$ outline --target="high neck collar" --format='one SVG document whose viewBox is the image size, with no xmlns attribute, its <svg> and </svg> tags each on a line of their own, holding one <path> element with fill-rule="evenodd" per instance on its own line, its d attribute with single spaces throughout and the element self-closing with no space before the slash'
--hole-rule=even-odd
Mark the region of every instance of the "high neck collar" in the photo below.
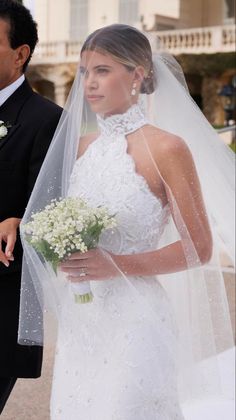
<svg viewBox="0 0 236 420">
<path fill-rule="evenodd" d="M 115 114 L 108 117 L 104 118 L 97 114 L 97 119 L 100 130 L 102 135 L 108 136 L 115 135 L 126 135 L 140 128 L 144 125 L 147 124 L 147 120 L 144 114 L 144 112 L 138 104 L 133 104 L 124 114 Z"/>
</svg>

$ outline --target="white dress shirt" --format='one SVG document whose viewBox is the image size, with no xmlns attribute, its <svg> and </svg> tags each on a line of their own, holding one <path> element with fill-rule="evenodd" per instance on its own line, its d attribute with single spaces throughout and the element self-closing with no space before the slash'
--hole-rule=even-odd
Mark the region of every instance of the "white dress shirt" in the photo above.
<svg viewBox="0 0 236 420">
<path fill-rule="evenodd" d="M 25 78 L 24 74 L 23 74 L 14 82 L 5 88 L 1 90 L 0 91 L 0 106 L 2 106 L 5 101 L 20 87 L 23 82 L 24 82 Z"/>
</svg>

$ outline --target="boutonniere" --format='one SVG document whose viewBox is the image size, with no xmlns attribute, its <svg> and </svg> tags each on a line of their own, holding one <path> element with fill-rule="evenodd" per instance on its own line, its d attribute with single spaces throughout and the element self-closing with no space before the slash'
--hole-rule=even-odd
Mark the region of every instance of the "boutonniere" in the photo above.
<svg viewBox="0 0 236 420">
<path fill-rule="evenodd" d="M 11 126 L 11 124 L 7 122 L 8 123 L 4 123 L 4 122 L 0 120 L 0 140 L 6 136 L 8 134 L 8 130 Z"/>
</svg>

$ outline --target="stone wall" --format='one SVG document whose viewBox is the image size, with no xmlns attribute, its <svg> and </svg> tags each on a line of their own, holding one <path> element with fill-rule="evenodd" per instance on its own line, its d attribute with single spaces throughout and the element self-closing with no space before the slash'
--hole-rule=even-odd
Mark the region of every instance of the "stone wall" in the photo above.
<svg viewBox="0 0 236 420">
<path fill-rule="evenodd" d="M 191 95 L 198 105 L 202 110 L 209 121 L 215 125 L 224 125 L 224 114 L 222 102 L 218 94 L 223 86 L 231 83 L 232 78 L 235 73 L 234 64 L 234 53 L 220 53 L 216 54 L 184 54 L 176 57 L 183 69 Z M 64 106 L 67 97 L 75 75 L 77 67 L 77 63 L 68 63 L 64 64 L 52 64 L 30 65 L 27 74 L 28 79 L 35 90 L 62 106 Z"/>
</svg>

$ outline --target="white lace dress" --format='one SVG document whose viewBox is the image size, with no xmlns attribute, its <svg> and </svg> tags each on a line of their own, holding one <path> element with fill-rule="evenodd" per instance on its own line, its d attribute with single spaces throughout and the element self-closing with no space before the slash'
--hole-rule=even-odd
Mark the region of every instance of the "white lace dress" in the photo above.
<svg viewBox="0 0 236 420">
<path fill-rule="evenodd" d="M 58 336 L 51 402 L 51 420 L 183 420 L 179 405 L 176 386 L 176 333 L 169 301 L 156 278 L 148 277 L 120 278 L 111 280 L 91 282 L 94 299 L 92 303 L 81 305 L 74 303 L 73 294 L 68 294 L 64 306 Z M 126 135 L 147 124 L 139 106 L 134 105 L 125 114 L 112 116 L 104 120 L 98 118 L 101 134 L 88 148 L 82 157 L 76 161 L 72 175 L 69 194 L 85 198 L 92 206 L 105 205 L 116 217 L 118 225 L 113 234 L 105 234 L 101 240 L 101 245 L 112 252 L 119 254 L 138 253 L 156 249 L 169 214 L 168 206 L 163 208 L 161 202 L 150 190 L 144 178 L 136 173 L 134 162 L 128 153 Z"/>
</svg>

